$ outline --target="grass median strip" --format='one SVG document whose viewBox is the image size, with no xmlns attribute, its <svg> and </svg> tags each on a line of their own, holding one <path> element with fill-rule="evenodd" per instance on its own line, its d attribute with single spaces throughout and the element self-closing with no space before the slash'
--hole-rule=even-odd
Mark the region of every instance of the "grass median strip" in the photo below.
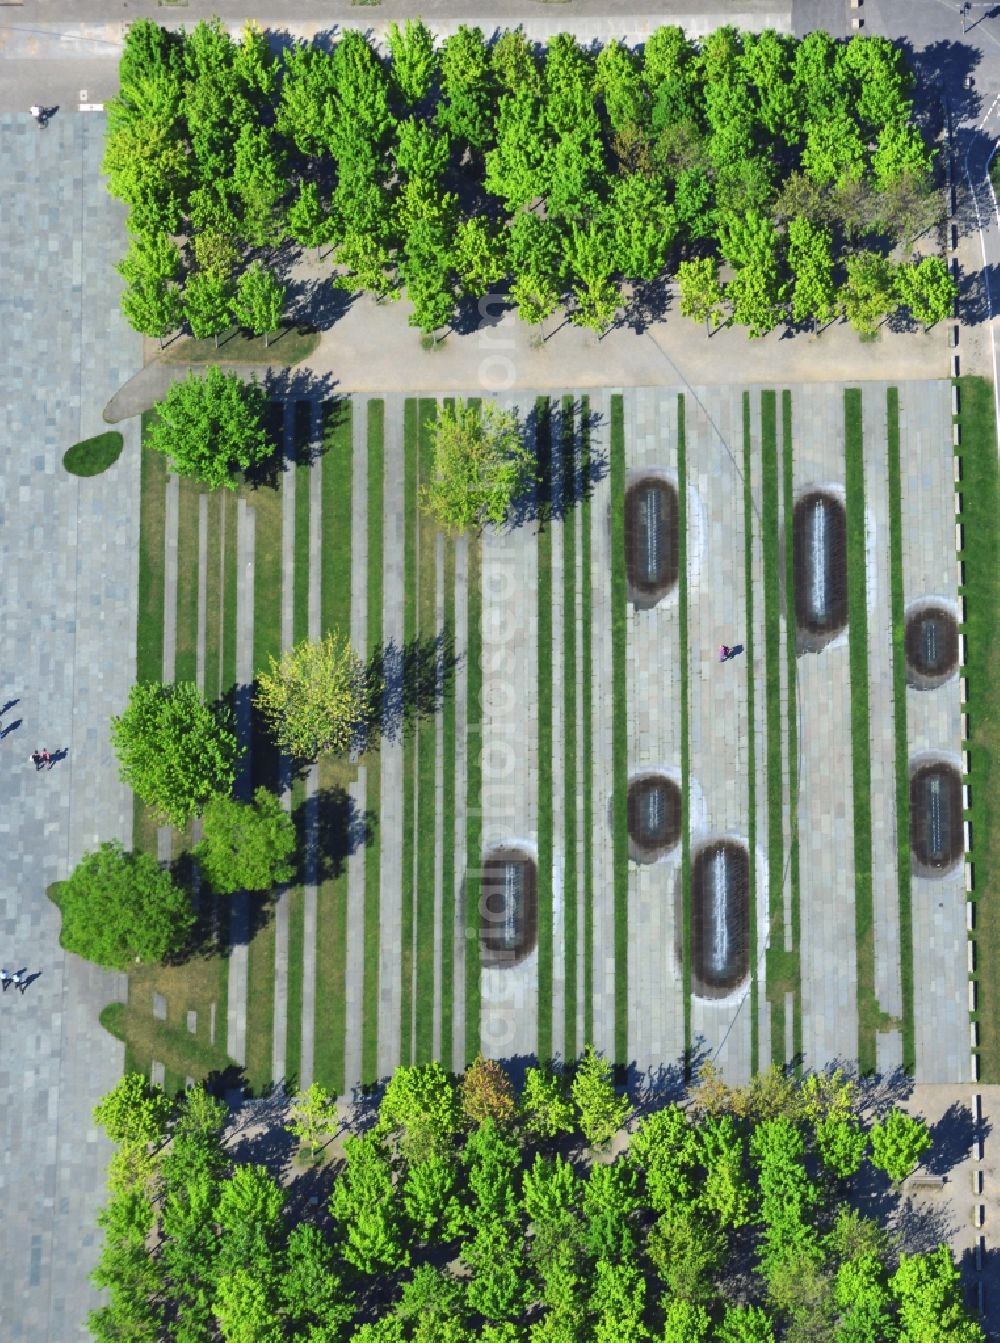
<svg viewBox="0 0 1000 1343">
<path fill-rule="evenodd" d="M 434 1054 L 435 983 L 435 921 L 437 853 L 436 830 L 436 808 L 437 723 L 435 713 L 422 713 L 417 705 L 420 716 L 415 724 L 417 760 L 416 803 L 415 981 L 415 1062 L 431 1062 Z M 437 532 L 427 515 L 417 511 L 417 634 L 420 659 L 434 647 L 437 636 Z M 427 484 L 433 471 L 433 426 L 437 417 L 437 403 L 423 398 L 419 404 L 418 452 L 418 485 Z"/>
<path fill-rule="evenodd" d="M 144 412 L 141 423 L 140 510 L 140 544 L 139 561 L 136 677 L 139 682 L 161 680 L 163 664 L 165 557 L 165 518 L 167 475 L 167 463 L 164 455 L 145 446 L 146 433 L 154 417 L 154 412 Z"/>
<path fill-rule="evenodd" d="M 553 451 L 551 403 L 546 396 L 536 398 L 536 454 L 539 472 L 539 501 L 541 518 L 537 537 L 537 652 L 538 714 L 538 850 L 537 919 L 538 969 L 538 1058 L 546 1060 L 552 1056 L 553 905 L 553 845 L 552 634 L 552 487 L 556 458 Z"/>
<path fill-rule="evenodd" d="M 379 997 L 381 843 L 377 820 L 381 804 L 381 756 L 377 748 L 368 753 L 366 779 L 366 818 L 372 831 L 365 853 L 364 933 L 362 1046 L 362 1080 L 366 1083 L 376 1081 L 377 1072 Z M 367 655 L 369 662 L 381 656 L 383 633 L 384 428 L 384 400 L 371 398 L 367 405 L 366 446 L 367 450 Z"/>
<path fill-rule="evenodd" d="M 615 1062 L 620 1068 L 628 1064 L 628 837 L 627 794 L 628 779 L 626 625 L 626 584 L 624 522 L 625 468 L 624 404 L 622 394 L 614 394 L 610 402 L 611 575 L 612 710 L 613 844 L 614 967 L 615 973 L 614 1012 Z"/>
<path fill-rule="evenodd" d="M 688 576 L 687 553 L 686 405 L 685 393 L 678 393 L 677 402 L 678 534 L 680 682 L 681 778 L 681 931 L 684 1031 L 686 1070 L 690 1069 L 692 1044 L 691 1005 L 692 970 L 691 929 L 691 849 L 689 711 Z"/>
<path fill-rule="evenodd" d="M 594 893 L 593 870 L 593 701 L 591 531 L 592 527 L 590 477 L 591 464 L 590 443 L 590 398 L 583 396 L 580 405 L 580 475 L 583 485 L 580 509 L 581 583 L 581 659 L 580 678 L 583 782 L 582 799 L 584 919 L 583 946 L 584 1041 L 591 1041 L 594 1037 L 593 1006 L 593 907 Z"/>
<path fill-rule="evenodd" d="M 964 537 L 963 552 L 966 644 L 967 748 L 970 758 L 972 857 L 975 883 L 979 1037 L 981 1078 L 984 1083 L 1000 1082 L 1000 902 L 996 896 L 1000 873 L 1000 676 L 996 675 L 1000 656 L 1000 478 L 998 467 L 993 385 L 983 378 L 964 377 L 959 380 L 962 481 L 961 509 Z"/>
<path fill-rule="evenodd" d="M 896 843 L 902 1010 L 902 1052 L 904 1069 L 912 1075 L 916 1064 L 915 1051 L 912 904 L 911 895 L 911 860 L 909 822 L 909 782 L 906 697 L 905 611 L 901 466 L 898 388 L 887 388 L 888 487 L 890 546 L 890 578 L 894 728 Z"/>
<path fill-rule="evenodd" d="M 577 701 L 576 540 L 577 510 L 575 504 L 578 475 L 578 441 L 575 420 L 575 400 L 571 395 L 562 398 L 561 437 L 563 572 L 562 598 L 563 612 L 563 785 L 564 847 L 563 896 L 564 918 L 564 1058 L 576 1058 L 578 910 L 577 835 Z"/>
<path fill-rule="evenodd" d="M 181 477 L 179 481 L 177 590 L 175 660 L 174 678 L 176 682 L 194 682 L 196 678 L 198 621 L 199 553 L 199 515 L 202 490 L 195 481 Z"/>
<path fill-rule="evenodd" d="M 861 1074 L 873 1073 L 876 1063 L 875 1040 L 879 1022 L 874 976 L 874 933 L 871 868 L 872 864 L 870 742 L 870 715 L 868 673 L 868 639 L 862 413 L 862 391 L 851 387 L 844 392 L 850 685 L 854 851 L 854 878 L 857 973 L 856 985 L 859 1027 L 858 1060 Z"/>
<path fill-rule="evenodd" d="M 794 587 L 794 549 L 791 542 L 794 507 L 792 396 L 787 388 L 782 394 L 782 433 L 783 549 L 785 602 L 786 710 L 786 753 L 790 823 L 788 878 L 790 883 L 792 947 L 787 950 L 795 957 L 789 968 L 794 974 L 795 988 L 793 1034 L 793 1049 L 796 1060 L 802 1057 L 800 867 L 798 819 L 799 807 L 797 687 L 797 662 Z"/>
</svg>

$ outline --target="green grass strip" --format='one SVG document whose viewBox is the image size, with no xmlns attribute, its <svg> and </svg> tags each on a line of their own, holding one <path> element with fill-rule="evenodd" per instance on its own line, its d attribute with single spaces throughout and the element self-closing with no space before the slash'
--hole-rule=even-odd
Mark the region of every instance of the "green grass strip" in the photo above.
<svg viewBox="0 0 1000 1343">
<path fill-rule="evenodd" d="M 756 750 L 754 656 L 753 553 L 754 513 L 752 487 L 752 436 L 750 394 L 744 391 L 742 403 L 744 511 L 744 562 L 746 650 L 745 662 L 747 707 L 749 729 L 747 734 L 749 791 L 748 796 L 748 841 L 751 858 L 749 866 L 749 899 L 751 1050 L 751 1073 L 759 1071 L 759 973 L 757 952 L 756 875 L 757 818 L 756 813 Z M 761 542 L 766 551 L 767 526 L 762 526 Z"/>
<path fill-rule="evenodd" d="M 377 1074 L 379 1002 L 381 843 L 376 819 L 381 809 L 381 758 L 377 749 L 369 753 L 366 776 L 366 808 L 374 832 L 365 852 L 364 932 L 362 1044 L 362 1080 L 367 1083 L 375 1081 Z M 371 399 L 367 407 L 367 656 L 369 660 L 381 655 L 383 636 L 384 425 L 384 401 Z"/>
<path fill-rule="evenodd" d="M 551 511 L 554 462 L 551 403 L 546 396 L 536 399 L 536 453 L 539 470 L 539 499 L 542 518 L 537 537 L 537 673 L 538 695 L 538 839 L 537 933 L 538 961 L 538 1058 L 547 1061 L 552 1055 L 553 911 L 553 820 L 552 657 L 552 530 Z"/>
<path fill-rule="evenodd" d="M 401 1030 L 401 1064 L 408 1067 L 413 1061 L 413 1017 L 415 854 L 415 802 L 416 738 L 412 725 L 405 724 L 403 734 L 403 793 L 401 907 Z M 419 406 L 416 398 L 407 398 L 404 404 L 404 567 L 403 649 L 413 649 L 417 634 L 417 493 L 420 440 L 419 429 Z"/>
<path fill-rule="evenodd" d="M 349 634 L 352 575 L 352 484 L 353 473 L 352 400 L 325 402 L 321 412 L 321 505 L 322 533 L 320 581 L 321 633 Z M 325 872 L 318 885 L 314 1052 L 314 1080 L 339 1095 L 345 1086 L 346 1009 L 346 952 L 348 881 L 346 860 L 341 860 L 335 870 Z M 347 761 L 324 758 L 319 764 L 318 822 L 321 833 L 349 824 L 346 791 L 356 774 Z M 334 836 L 334 843 L 342 849 L 342 841 Z"/>
<path fill-rule="evenodd" d="M 689 607 L 687 552 L 686 404 L 685 393 L 677 393 L 677 459 L 678 481 L 680 698 L 681 758 L 681 929 L 684 1035 L 686 1071 L 690 1071 L 692 1044 L 691 1003 L 692 975 L 691 912 L 690 758 L 689 731 Z"/>
<path fill-rule="evenodd" d="M 785 628 L 786 680 L 786 740 L 789 808 L 790 813 L 789 875 L 791 894 L 791 927 L 796 991 L 794 1001 L 793 1048 L 796 1059 L 802 1058 L 800 857 L 798 820 L 799 812 L 799 776 L 797 698 L 797 662 L 794 587 L 794 549 L 792 543 L 792 527 L 794 508 L 792 396 L 787 388 L 782 394 L 782 442 L 784 545 L 783 551 L 786 623 Z"/>
<path fill-rule="evenodd" d="M 959 378 L 962 476 L 961 517 L 964 529 L 964 594 L 967 620 L 962 628 L 967 640 L 966 689 L 969 721 L 967 747 L 970 759 L 972 852 L 976 914 L 978 999 L 976 1019 L 979 1023 L 981 1080 L 986 1083 L 1000 1082 L 1000 899 L 996 898 L 1000 875 L 1000 676 L 996 675 L 1000 659 L 1000 478 L 998 467 L 993 385 L 979 377 Z"/>
<path fill-rule="evenodd" d="M 308 462 L 298 462 L 294 471 L 295 504 L 292 643 L 297 644 L 308 638 L 310 548 L 309 543 L 310 511 L 310 485 L 312 469 Z M 311 413 L 312 408 L 309 403 L 298 403 L 306 405 Z"/>
<path fill-rule="evenodd" d="M 145 438 L 153 417 L 152 411 L 142 414 L 142 440 L 140 474 L 140 543 L 139 558 L 136 677 L 138 682 L 162 680 L 163 662 L 165 561 L 165 518 L 167 475 L 167 461 L 164 455 L 145 446 Z"/>
<path fill-rule="evenodd" d="M 463 1061 L 453 1056 L 454 1024 L 454 949 L 456 868 L 455 861 L 456 765 L 457 723 L 455 673 L 450 670 L 444 679 L 442 701 L 442 756 L 443 782 L 442 805 L 444 824 L 442 860 L 442 965 L 440 990 L 441 1000 L 441 1060 L 445 1067 L 461 1070 Z M 449 537 L 445 541 L 444 564 L 444 647 L 447 654 L 455 647 L 455 580 L 456 564 L 454 539 Z"/>
<path fill-rule="evenodd" d="M 482 870 L 482 637 L 481 541 L 473 534 L 468 541 L 467 633 L 466 814 L 465 933 L 464 961 L 465 981 L 465 1016 L 464 1039 L 465 1062 L 470 1063 L 479 1052 L 481 1040 L 480 906 Z"/>
<path fill-rule="evenodd" d="M 767 992 L 771 1014 L 771 1063 L 785 1065 L 785 995 L 794 990 L 794 975 L 790 970 L 784 923 L 785 854 L 784 849 L 783 800 L 782 707 L 781 703 L 779 479 L 778 475 L 776 393 L 766 390 L 761 397 L 762 457 L 762 531 L 764 593 L 766 758 L 767 794 L 768 913 L 770 945 L 767 968 Z"/>
<path fill-rule="evenodd" d="M 287 1015 L 285 1076 L 289 1093 L 298 1087 L 300 1072 L 303 1004 L 304 897 L 304 891 L 300 885 L 290 889 L 287 896 L 288 916 L 288 970 L 286 1000 Z M 305 797 L 305 788 L 303 780 L 296 780 L 292 787 L 292 813 L 300 812 Z"/>
<path fill-rule="evenodd" d="M 222 641 L 221 662 L 222 692 L 229 690 L 236 682 L 237 581 L 238 503 L 236 497 L 227 497 L 223 504 L 222 540 L 223 552 Z"/>
<path fill-rule="evenodd" d="M 180 477 L 178 521 L 175 666 L 174 681 L 194 682 L 196 678 L 197 656 L 199 564 L 199 502 L 202 491 L 195 481 Z"/>
<path fill-rule="evenodd" d="M 437 861 L 436 810 L 437 723 L 435 715 L 427 714 L 416 726 L 417 771 L 416 824 L 415 1001 L 415 1062 L 428 1063 L 434 1058 L 435 970 L 434 946 L 436 893 L 435 886 Z M 418 637 L 422 648 L 431 647 L 438 634 L 436 606 L 436 556 L 437 532 L 427 516 L 418 512 L 417 571 L 417 615 Z M 437 404 L 433 400 L 421 399 L 419 409 L 418 485 L 428 483 L 433 471 L 433 425 L 437 417 Z"/>
<path fill-rule="evenodd" d="M 561 441 L 563 516 L 563 674 L 564 696 L 563 737 L 564 931 L 564 1057 L 568 1059 L 577 1057 L 578 1047 L 576 1030 L 577 1008 L 578 884 L 577 861 L 577 703 L 576 536 L 577 514 L 572 504 L 577 475 L 574 415 L 575 401 L 571 395 L 562 398 Z"/>
<path fill-rule="evenodd" d="M 905 612 L 901 467 L 898 388 L 887 388 L 888 487 L 889 501 L 891 616 L 892 628 L 892 666 L 894 718 L 896 839 L 902 1005 L 902 1043 L 903 1067 L 911 1075 L 915 1069 L 915 1048 L 911 863 L 909 820 L 909 782 L 906 697 Z"/>
<path fill-rule="evenodd" d="M 593 722 L 592 597 L 591 551 L 592 506 L 588 482 L 590 467 L 590 399 L 585 395 L 580 402 L 581 425 L 580 471 L 584 486 L 580 507 L 581 585 L 581 665 L 580 677 L 583 780 L 582 796 L 584 860 L 584 956 L 583 979 L 584 1007 L 584 1042 L 594 1040 L 593 1005 L 593 905 L 594 901 L 593 856 L 594 811 L 593 804 Z"/>
<path fill-rule="evenodd" d="M 353 406 L 350 399 L 326 402 L 322 409 L 322 438 L 323 454 L 321 458 L 322 525 L 321 570 L 321 627 L 324 634 L 335 631 L 346 637 L 350 631 L 352 484 L 352 428 Z"/>
<path fill-rule="evenodd" d="M 868 669 L 868 642 L 862 412 L 861 389 L 844 390 L 846 465 L 848 590 L 854 850 L 854 877 L 859 1029 L 858 1054 L 860 1073 L 869 1074 L 875 1070 L 878 1014 L 874 980 L 874 936 L 872 886 L 872 850 L 870 792 L 870 715 Z"/>
<path fill-rule="evenodd" d="M 625 464 L 624 411 L 622 394 L 611 396 L 610 412 L 611 566 L 612 715 L 613 719 L 613 868 L 615 1001 L 615 1062 L 620 1068 L 628 1064 L 628 849 L 627 795 L 628 777 L 626 631 L 626 580 L 624 524 Z"/>
</svg>

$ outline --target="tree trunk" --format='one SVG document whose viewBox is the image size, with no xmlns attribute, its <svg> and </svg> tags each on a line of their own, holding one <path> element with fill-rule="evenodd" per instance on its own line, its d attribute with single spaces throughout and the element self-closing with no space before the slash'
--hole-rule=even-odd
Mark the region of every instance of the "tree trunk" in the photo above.
<svg viewBox="0 0 1000 1343">
<path fill-rule="evenodd" d="M 265 348 L 266 350 L 268 347 L 268 333 L 267 331 L 264 332 Z"/>
</svg>

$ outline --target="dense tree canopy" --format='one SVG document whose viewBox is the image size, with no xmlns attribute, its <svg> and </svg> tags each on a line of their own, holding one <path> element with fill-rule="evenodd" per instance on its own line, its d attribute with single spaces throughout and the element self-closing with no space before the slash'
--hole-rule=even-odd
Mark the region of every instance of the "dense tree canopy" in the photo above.
<svg viewBox="0 0 1000 1343">
<path fill-rule="evenodd" d="M 859 1163 L 870 1143 L 856 1088 L 839 1073 L 797 1081 L 773 1070 L 744 1089 L 730 1089 L 711 1073 L 686 1101 L 634 1116 L 626 1147 L 614 1159 L 590 1153 L 588 1125 L 625 1119 L 630 1101 L 616 1093 L 599 1055 L 591 1051 L 566 1073 L 531 1069 L 516 1112 L 512 1084 L 499 1064 L 480 1059 L 463 1082 L 434 1064 L 402 1068 L 389 1080 L 374 1128 L 347 1136 L 335 1164 L 309 1173 L 309 1191 L 326 1197 L 330 1217 L 316 1216 L 253 1160 L 253 1148 L 223 1149 L 221 1108 L 198 1086 L 171 1105 L 141 1077 L 127 1076 L 94 1114 L 121 1148 L 112 1165 L 109 1202 L 99 1218 L 106 1238 L 95 1281 L 109 1290 L 108 1304 L 90 1318 L 98 1339 L 307 1340 L 311 1343 L 642 1343 L 873 1343 L 937 1338 L 982 1343 L 983 1331 L 964 1308 L 957 1269 L 947 1246 L 911 1253 L 870 1215 L 884 1216 L 894 1197 L 869 1167 L 855 1182 L 820 1134 L 832 1122 L 861 1134 Z M 339 1126 L 332 1098 L 316 1086 L 296 1098 L 286 1124 L 314 1155 Z M 923 1147 L 927 1127 L 893 1110 L 870 1132 L 873 1148 Z M 569 1108 L 553 1123 L 557 1092 Z"/>
<path fill-rule="evenodd" d="M 189 893 L 175 884 L 170 872 L 162 869 L 156 859 L 140 852 L 127 852 L 117 841 L 109 841 L 81 859 L 68 879 L 54 886 L 50 894 L 62 913 L 61 944 L 68 950 L 109 969 L 124 970 L 136 961 L 157 963 L 182 950 L 196 921 Z"/>
<path fill-rule="evenodd" d="M 247 383 L 234 373 L 225 373 L 215 365 L 209 367 L 203 376 L 190 371 L 186 378 L 174 384 L 155 408 L 156 414 L 145 437 L 148 446 L 164 454 L 176 474 L 201 480 L 213 487 L 238 488 L 241 473 L 266 461 L 276 451 L 264 425 L 267 398 L 263 388 L 253 379 Z M 236 304 L 251 303 L 270 282 L 253 267 L 245 273 Z M 271 325 L 270 316 L 248 309 L 246 323 L 263 331 Z M 210 280 L 216 282 L 211 272 L 199 272 Z M 213 334 L 199 329 L 195 334 Z"/>
<path fill-rule="evenodd" d="M 913 240 L 933 222 L 933 152 L 912 117 L 911 76 L 899 46 L 864 34 L 841 43 L 818 31 L 804 38 L 720 28 L 695 45 L 675 26 L 654 31 L 640 53 L 613 41 L 594 55 L 564 32 L 539 49 L 517 29 L 488 40 L 481 28 L 463 25 L 438 46 L 423 20 L 390 25 L 383 57 L 357 29 L 346 29 L 332 51 L 296 43 L 275 59 L 252 24 L 233 42 L 216 19 L 177 34 L 140 19 L 128 28 L 121 63 L 121 91 L 111 103 L 104 165 L 111 191 L 128 205 L 132 245 L 120 268 L 127 282 L 123 310 L 140 331 L 161 338 L 183 318 L 196 335 L 216 336 L 236 318 L 257 332 L 273 329 L 284 297 L 265 260 L 284 238 L 332 251 L 334 284 L 411 300 L 413 323 L 432 333 L 451 323 L 459 303 L 507 282 L 521 317 L 537 323 L 563 305 L 572 320 L 602 331 L 631 303 L 639 286 L 680 276 L 685 310 L 700 320 L 737 322 L 758 336 L 784 320 L 822 323 L 844 315 L 863 332 L 901 304 L 925 325 L 940 319 L 955 296 L 952 277 L 911 257 Z M 850 266 L 857 253 L 876 256 L 887 272 Z M 709 263 L 725 263 L 718 280 Z"/>
</svg>

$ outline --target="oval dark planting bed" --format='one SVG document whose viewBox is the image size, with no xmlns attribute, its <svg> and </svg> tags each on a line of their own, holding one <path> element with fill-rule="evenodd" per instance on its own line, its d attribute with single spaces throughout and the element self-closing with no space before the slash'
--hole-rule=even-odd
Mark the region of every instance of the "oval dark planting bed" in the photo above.
<svg viewBox="0 0 1000 1343">
<path fill-rule="evenodd" d="M 793 519 L 795 610 L 800 646 L 811 651 L 820 648 L 844 628 L 848 617 L 846 514 L 843 504 L 835 495 L 824 491 L 812 491 L 795 504 Z"/>
<path fill-rule="evenodd" d="M 483 966 L 504 967 L 515 965 L 531 952 L 535 946 L 537 918 L 537 877 L 535 861 L 525 850 L 512 846 L 498 846 L 488 850 L 483 863 L 480 909 L 480 934 L 481 958 Z"/>
<path fill-rule="evenodd" d="M 957 669 L 959 648 L 958 627 L 953 613 L 941 605 L 928 604 L 920 607 L 906 616 L 905 647 L 909 683 L 916 689 L 932 689 L 948 681 Z"/>
<path fill-rule="evenodd" d="M 626 570 L 629 600 L 641 608 L 652 607 L 677 584 L 679 556 L 677 494 L 673 485 L 662 477 L 652 475 L 635 480 L 628 488 L 625 498 L 625 530 Z"/>
<path fill-rule="evenodd" d="M 692 970 L 694 990 L 699 996 L 712 998 L 723 997 L 746 979 L 749 967 L 749 852 L 744 844 L 730 840 L 718 840 L 705 845 L 694 856 L 691 872 Z"/>
<path fill-rule="evenodd" d="M 921 765 L 910 774 L 910 843 L 918 874 L 925 876 L 942 875 L 956 864 L 963 850 L 962 788 L 960 774 L 954 766 L 944 761 L 932 761 Z"/>
<path fill-rule="evenodd" d="M 651 772 L 633 778 L 628 785 L 628 829 L 630 844 L 630 857 L 639 862 L 651 863 L 675 847 L 680 837 L 681 819 L 681 793 L 676 783 L 662 774 Z"/>
</svg>

